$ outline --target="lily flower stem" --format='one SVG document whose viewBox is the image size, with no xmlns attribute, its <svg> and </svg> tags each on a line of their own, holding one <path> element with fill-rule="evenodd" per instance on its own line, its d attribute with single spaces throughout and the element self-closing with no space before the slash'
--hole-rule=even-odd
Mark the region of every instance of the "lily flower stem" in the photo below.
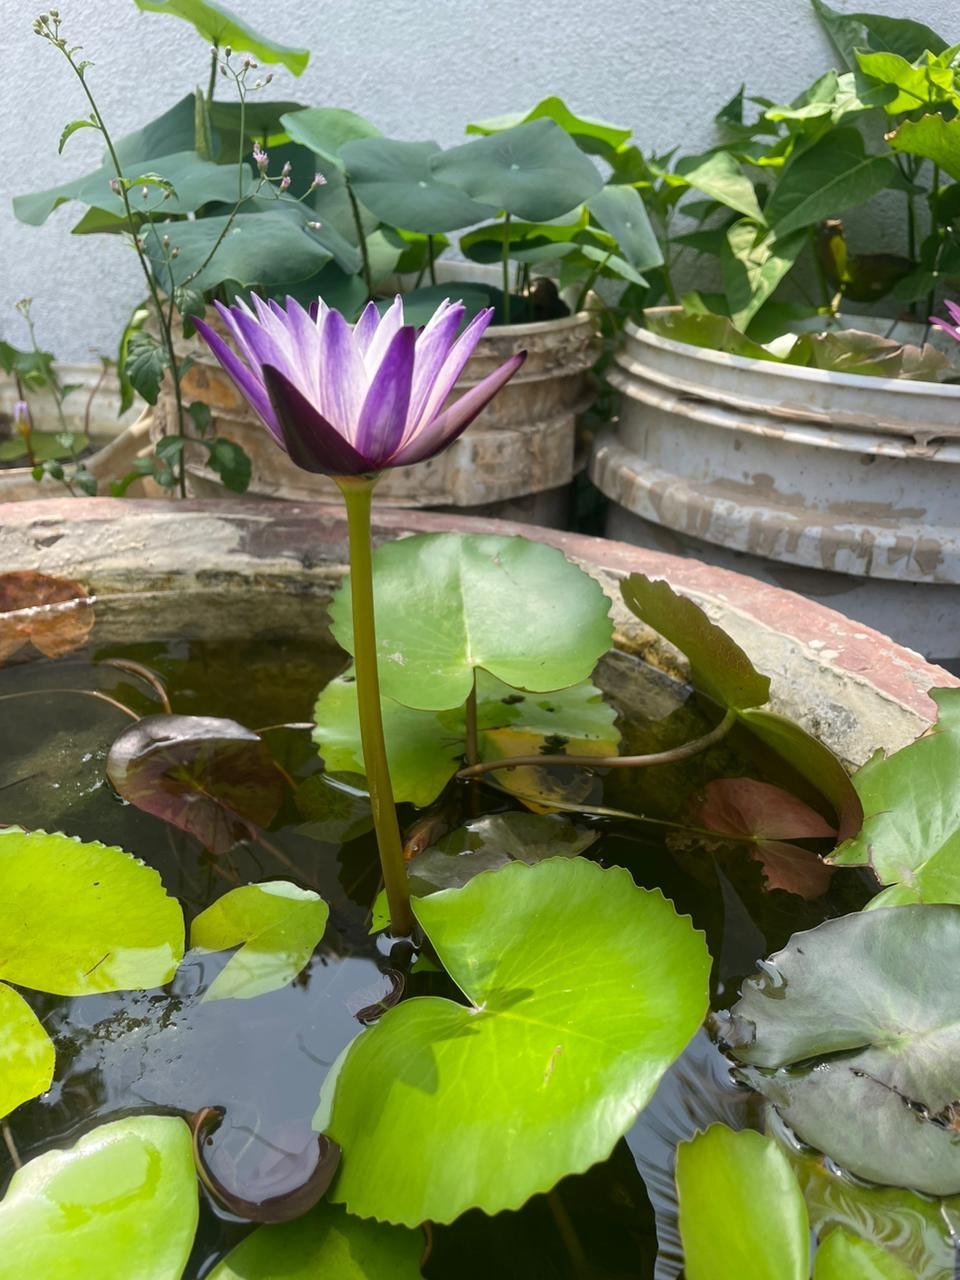
<svg viewBox="0 0 960 1280">
<path fill-rule="evenodd" d="M 374 609 L 371 536 L 371 509 L 372 493 L 378 477 L 356 476 L 336 479 L 346 503 L 349 539 L 356 687 L 364 765 L 390 915 L 391 932 L 400 936 L 409 936 L 414 927 L 405 862 L 385 747 L 379 684 Z"/>
</svg>

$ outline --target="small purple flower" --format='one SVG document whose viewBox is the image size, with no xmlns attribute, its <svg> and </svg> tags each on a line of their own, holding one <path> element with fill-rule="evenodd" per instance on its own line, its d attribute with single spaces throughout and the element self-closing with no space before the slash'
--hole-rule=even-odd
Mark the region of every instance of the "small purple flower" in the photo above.
<svg viewBox="0 0 960 1280">
<path fill-rule="evenodd" d="M 268 164 L 268 153 L 263 149 L 258 141 L 255 140 L 252 153 L 255 164 L 261 173 L 265 172 Z"/>
<path fill-rule="evenodd" d="M 935 316 L 930 316 L 930 323 L 942 329 L 960 342 L 960 305 L 950 301 L 945 301 L 945 305 L 953 319 L 954 323 Z"/>
<path fill-rule="evenodd" d="M 14 427 L 23 435 L 28 435 L 32 429 L 32 419 L 28 403 L 25 400 L 21 399 L 15 402 L 12 415 Z"/>
<path fill-rule="evenodd" d="M 381 318 L 374 302 L 368 304 L 354 327 L 321 300 L 310 313 L 288 296 L 285 308 L 252 295 L 253 309 L 240 302 L 232 307 L 214 303 L 239 353 L 235 353 L 205 322 L 195 322 L 215 356 L 293 462 L 306 471 L 334 476 L 364 475 L 419 462 L 434 456 L 460 435 L 524 362 L 526 352 L 517 353 L 444 409 L 453 388 L 493 316 L 493 308 L 480 312 L 457 337 L 466 308 L 445 299 L 421 331 L 403 324 L 403 304 L 399 295 Z"/>
<path fill-rule="evenodd" d="M 288 174 L 284 174 L 280 179 L 279 184 L 280 191 L 288 189 L 291 184 L 291 179 Z"/>
</svg>

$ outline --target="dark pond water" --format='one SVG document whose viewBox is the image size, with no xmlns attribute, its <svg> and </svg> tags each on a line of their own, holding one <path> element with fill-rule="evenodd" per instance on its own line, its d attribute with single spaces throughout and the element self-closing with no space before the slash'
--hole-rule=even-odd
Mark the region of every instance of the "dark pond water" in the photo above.
<svg viewBox="0 0 960 1280">
<path fill-rule="evenodd" d="M 104 777 L 109 743 L 130 721 L 110 706 L 66 691 L 98 687 L 142 714 L 159 710 L 150 692 L 134 677 L 97 663 L 108 656 L 135 659 L 163 678 L 175 712 L 232 717 L 253 728 L 309 719 L 316 693 L 343 666 L 343 657 L 294 638 L 267 642 L 173 643 L 97 647 L 58 661 L 20 662 L 0 670 L 0 710 L 0 822 L 53 830 L 121 846 L 154 865 L 190 920 L 233 884 L 285 878 L 318 890 L 331 905 L 331 924 L 307 971 L 288 987 L 250 1001 L 200 1002 L 200 997 L 229 956 L 188 954 L 173 983 L 161 991 L 70 999 L 30 996 L 57 1047 L 57 1080 L 48 1094 L 15 1112 L 9 1127 L 21 1158 L 70 1142 L 94 1123 L 136 1110 L 192 1112 L 209 1104 L 226 1109 L 211 1160 L 243 1174 L 271 1147 L 309 1126 L 325 1072 L 360 1027 L 357 1014 L 391 993 L 410 956 L 373 943 L 367 932 L 379 878 L 372 836 L 335 846 L 300 832 L 302 820 L 290 800 L 264 838 L 239 845 L 226 857 L 212 859 L 188 836 L 117 799 Z M 442 1280 L 498 1275 L 503 1280 L 674 1278 L 681 1271 L 674 1211 L 672 1161 L 677 1142 L 717 1119 L 736 1125 L 763 1123 L 752 1096 L 732 1083 L 726 1062 L 702 1032 L 661 1084 L 656 1098 L 607 1162 L 561 1183 L 554 1195 L 492 1219 L 476 1211 L 435 1232 L 425 1275 Z M 870 893 L 854 871 L 835 874 L 828 894 L 814 903 L 762 886 L 760 867 L 740 848 L 671 840 L 655 825 L 592 817 L 601 833 L 589 856 L 629 868 L 639 884 L 658 887 L 706 933 L 714 964 L 714 1006 L 729 1005 L 757 960 L 784 943 L 793 931 L 860 907 Z M 670 820 L 683 815 L 691 795 L 712 777 L 764 773 L 769 762 L 752 758 L 746 745 L 728 742 L 683 767 L 609 775 L 590 801 Z M 623 658 L 605 667 L 604 684 L 624 710 L 624 750 L 642 751 L 698 734 L 707 725 L 688 690 Z M 199 1280 L 249 1228 L 205 1206 L 187 1280 Z M 277 760 L 296 782 L 320 770 L 308 732 L 281 729 L 267 735 Z M 445 812 L 454 827 L 473 810 L 501 810 L 511 802 L 493 789 L 479 788 L 472 798 L 457 793 Z M 406 974 L 406 994 L 457 994 L 437 973 Z M 0 1191 L 13 1171 L 8 1152 L 0 1145 Z M 408 827 L 418 816 L 409 808 L 401 816 Z"/>
</svg>

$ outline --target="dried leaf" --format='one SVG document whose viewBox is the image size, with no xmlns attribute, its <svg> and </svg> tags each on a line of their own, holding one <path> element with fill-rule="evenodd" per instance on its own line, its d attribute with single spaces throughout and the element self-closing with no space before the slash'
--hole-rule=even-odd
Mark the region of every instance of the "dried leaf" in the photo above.
<svg viewBox="0 0 960 1280">
<path fill-rule="evenodd" d="M 94 625 L 94 612 L 88 592 L 81 584 L 69 579 L 54 577 L 31 570 L 0 573 L 0 663 L 5 662 L 29 642 L 45 657 L 54 658 L 60 657 L 82 646 L 86 641 Z"/>
</svg>

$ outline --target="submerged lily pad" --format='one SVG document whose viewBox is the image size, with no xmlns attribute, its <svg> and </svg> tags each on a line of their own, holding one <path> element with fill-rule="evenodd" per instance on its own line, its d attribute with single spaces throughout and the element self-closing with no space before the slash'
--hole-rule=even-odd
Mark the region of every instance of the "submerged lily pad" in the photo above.
<svg viewBox="0 0 960 1280">
<path fill-rule="evenodd" d="M 52 1083 L 55 1064 L 55 1049 L 49 1036 L 30 1007 L 20 995 L 6 984 L 0 983 L 0 1118 L 7 1115 L 22 1103 L 45 1092 Z"/>
<path fill-rule="evenodd" d="M 32 989 L 70 996 L 160 986 L 172 977 L 183 954 L 183 921 L 179 904 L 164 891 L 158 873 L 123 850 L 62 835 L 9 828 L 0 832 L 0 978 Z"/>
<path fill-rule="evenodd" d="M 70 1149 L 49 1151 L 30 1161 L 14 1174 L 0 1208 L 0 1280 L 21 1280 L 29 1275 L 60 1280 L 180 1280 L 192 1246 L 198 1218 L 198 1201 L 189 1128 L 177 1117 L 137 1116 L 100 1126 L 84 1136 Z"/>
<path fill-rule="evenodd" d="M 380 675 L 383 694 L 411 708 L 441 710 L 464 704 L 473 686 L 475 670 L 481 668 L 516 688 L 540 691 L 562 689 L 587 679 L 600 656 L 609 648 L 612 632 L 608 601 L 597 581 L 568 561 L 559 550 L 517 536 L 429 534 L 400 539 L 380 547 L 373 556 Z M 331 605 L 332 629 L 339 644 L 354 652 L 349 578 Z"/>
<path fill-rule="evenodd" d="M 684 1274 L 688 1280 L 809 1280 L 809 1228 L 803 1195 L 785 1154 L 772 1139 L 748 1130 L 736 1132 L 722 1125 L 715 1125 L 678 1148 L 676 1174 L 679 1197 L 679 1223 L 684 1252 Z"/>
<path fill-rule="evenodd" d="M 404 1001 L 356 1039 L 327 1081 L 315 1124 L 342 1145 L 345 1160 L 331 1197 L 357 1215 L 410 1226 L 429 1220 L 447 1223 L 472 1206 L 491 1214 L 518 1206 L 564 1177 L 605 1158 L 648 1101 L 661 1077 L 695 1032 L 705 1013 L 710 962 L 702 936 L 659 892 L 638 888 L 627 871 L 576 859 L 550 859 L 532 867 L 518 863 L 481 875 L 464 887 L 414 901 L 415 913 L 447 971 L 464 993 L 466 1005 L 431 996 Z"/>
<path fill-rule="evenodd" d="M 261 1227 L 243 1241 L 209 1274 L 208 1280 L 301 1280 L 407 1280 L 418 1280 L 424 1243 L 419 1233 L 355 1218 L 336 1205 L 321 1204 L 299 1220 L 279 1226 Z"/>
<path fill-rule="evenodd" d="M 870 865 L 883 884 L 897 886 L 877 900 L 878 906 L 908 902 L 960 902 L 960 689 L 944 689 L 931 692 L 940 712 L 935 730 L 888 757 L 876 755 L 853 777 L 866 817 L 860 833 L 836 851 L 831 860 L 838 865 Z"/>
<path fill-rule="evenodd" d="M 478 672 L 478 750 L 481 761 L 548 750 L 601 755 L 615 754 L 619 741 L 615 710 L 589 681 L 555 693 L 523 694 L 482 670 Z M 384 696 L 382 704 L 387 753 L 396 800 L 423 807 L 434 801 L 460 766 L 465 750 L 465 721 L 463 707 L 437 712 L 412 709 Z M 327 685 L 316 702 L 314 737 L 329 772 L 364 775 L 355 682 L 351 669 Z M 542 769 L 526 767 L 501 774 L 503 784 L 520 795 L 537 795 L 547 802 Z"/>
<path fill-rule="evenodd" d="M 268 826 L 278 811 L 283 798 L 285 783 L 264 742 L 254 733 L 232 720 L 206 716 L 152 715 L 130 726 L 113 742 L 106 765 L 111 784 L 125 800 L 191 834 L 212 854 L 226 853 L 240 840 L 254 838 L 258 828 Z"/>
<path fill-rule="evenodd" d="M 191 946 L 211 951 L 241 947 L 214 980 L 202 998 L 207 1001 L 228 998 L 248 999 L 286 986 L 304 969 L 324 932 L 329 914 L 328 904 L 317 894 L 283 880 L 243 886 L 226 893 L 194 919 L 191 928 Z"/>
<path fill-rule="evenodd" d="M 808 932 L 797 934 L 762 966 L 762 975 L 745 983 L 740 1000 L 719 1023 L 722 1039 L 743 1065 L 744 1078 L 773 1103 L 800 1138 L 861 1178 L 937 1196 L 960 1192 L 960 1128 L 956 1126 L 960 1093 L 960 995 L 948 976 L 960 965 L 960 907 L 919 905 L 857 914 L 829 921 Z M 851 1117 L 869 1117 L 853 1124 Z"/>
</svg>

